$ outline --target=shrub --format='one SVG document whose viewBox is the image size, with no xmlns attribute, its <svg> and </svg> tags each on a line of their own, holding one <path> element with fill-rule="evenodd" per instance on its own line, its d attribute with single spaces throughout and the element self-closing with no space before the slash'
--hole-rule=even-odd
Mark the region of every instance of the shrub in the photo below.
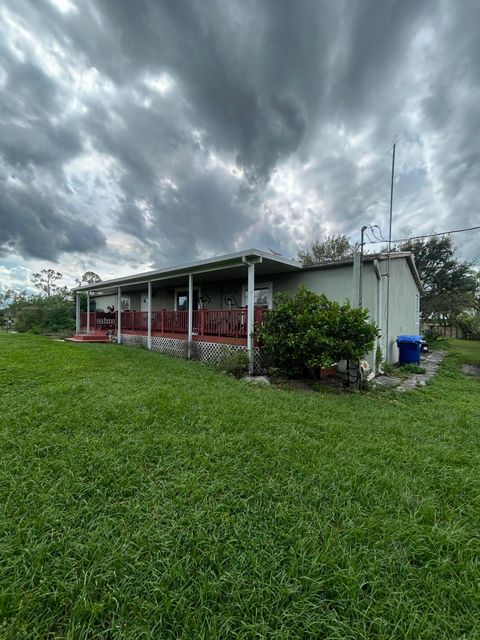
<svg viewBox="0 0 480 640">
<path fill-rule="evenodd" d="M 425 368 L 413 363 L 406 363 L 408 364 L 401 365 L 400 370 L 403 372 L 410 374 L 423 374 L 427 371 L 426 370 Z"/>
<path fill-rule="evenodd" d="M 341 304 L 331 301 L 325 295 L 317 295 L 301 284 L 293 297 L 284 291 L 275 296 L 273 309 L 266 313 L 263 325 L 257 327 L 256 335 L 260 345 L 270 359 L 273 366 L 291 376 L 315 373 L 318 369 L 327 367 L 340 360 L 357 360 L 373 348 L 374 340 L 378 333 L 375 325 L 367 320 L 368 310 L 353 308 L 348 304 Z"/>
<path fill-rule="evenodd" d="M 223 371 L 234 376 L 234 377 L 239 378 L 243 376 L 248 371 L 249 361 L 248 354 L 243 350 L 233 351 L 225 349 L 216 365 L 218 370 Z"/>
<path fill-rule="evenodd" d="M 35 296 L 27 300 L 23 300 L 17 304 L 12 305 L 11 309 L 15 317 L 15 329 L 20 332 L 30 332 L 39 334 L 44 333 L 71 333 L 75 328 L 75 308 L 72 302 L 59 296 L 41 297 L 43 296 Z"/>
<path fill-rule="evenodd" d="M 432 328 L 425 331 L 424 330 L 423 336 L 425 340 L 427 343 L 431 343 L 441 338 L 442 334 L 439 330 L 432 327 Z"/>
</svg>

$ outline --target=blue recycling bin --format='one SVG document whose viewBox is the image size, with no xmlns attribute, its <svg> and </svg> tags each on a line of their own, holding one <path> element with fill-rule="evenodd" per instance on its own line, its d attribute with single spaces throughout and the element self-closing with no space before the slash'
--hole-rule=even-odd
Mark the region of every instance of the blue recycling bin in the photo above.
<svg viewBox="0 0 480 640">
<path fill-rule="evenodd" d="M 401 335 L 403 336 L 398 336 L 396 341 L 399 349 L 399 361 L 400 365 L 407 364 L 420 364 L 420 359 L 422 336 L 418 335 Z"/>
</svg>

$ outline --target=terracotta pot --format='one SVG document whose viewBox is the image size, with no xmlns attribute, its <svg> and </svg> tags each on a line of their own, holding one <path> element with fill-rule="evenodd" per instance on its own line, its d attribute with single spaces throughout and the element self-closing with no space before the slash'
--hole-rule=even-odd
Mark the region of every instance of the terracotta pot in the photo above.
<svg viewBox="0 0 480 640">
<path fill-rule="evenodd" d="M 327 368 L 321 368 L 319 371 L 319 376 L 320 378 L 324 378 L 334 376 L 337 372 L 337 366 L 335 365 Z"/>
</svg>

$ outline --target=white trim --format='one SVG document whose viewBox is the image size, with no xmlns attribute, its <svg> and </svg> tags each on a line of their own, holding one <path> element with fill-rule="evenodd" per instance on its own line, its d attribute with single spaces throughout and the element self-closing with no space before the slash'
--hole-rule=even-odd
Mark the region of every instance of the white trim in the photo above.
<svg viewBox="0 0 480 640">
<path fill-rule="evenodd" d="M 193 275 L 189 273 L 188 280 L 188 358 L 191 359 L 191 346 L 193 330 L 193 300 L 194 294 L 193 279 Z"/>
<path fill-rule="evenodd" d="M 272 309 L 273 303 L 273 284 L 272 280 L 267 282 L 255 283 L 254 290 L 263 289 L 268 288 L 268 309 Z M 248 284 L 242 284 L 242 306 L 247 306 L 247 298 L 246 294 L 248 289 Z"/>
<path fill-rule="evenodd" d="M 92 287 L 96 290 L 109 286 L 114 286 L 120 284 L 129 285 L 145 283 L 149 280 L 155 281 L 170 278 L 174 276 L 187 275 L 190 273 L 203 273 L 216 270 L 241 266 L 243 263 L 255 261 L 260 262 L 264 259 L 276 264 L 290 267 L 294 270 L 302 270 L 302 265 L 297 261 L 286 258 L 255 249 L 249 249 L 249 250 L 228 254 L 187 264 L 180 265 L 164 269 L 136 274 L 122 278 L 117 278 L 101 282 Z M 75 290 L 81 290 L 87 287 L 79 287 Z M 88 285 L 91 289 L 92 285 Z"/>
<path fill-rule="evenodd" d="M 80 332 L 81 325 L 80 318 L 81 318 L 80 311 L 80 294 L 76 292 L 76 333 Z"/>
<path fill-rule="evenodd" d="M 90 332 L 90 294 L 88 290 L 87 292 L 87 312 L 86 331 L 88 335 Z"/>
<path fill-rule="evenodd" d="M 181 292 L 185 292 L 188 298 L 188 284 L 187 286 L 181 287 L 175 287 L 174 292 L 174 311 L 178 311 L 177 306 L 177 301 L 178 293 Z M 201 286 L 197 286 L 193 287 L 193 292 L 198 291 L 198 296 L 200 299 L 201 293 Z"/>
</svg>

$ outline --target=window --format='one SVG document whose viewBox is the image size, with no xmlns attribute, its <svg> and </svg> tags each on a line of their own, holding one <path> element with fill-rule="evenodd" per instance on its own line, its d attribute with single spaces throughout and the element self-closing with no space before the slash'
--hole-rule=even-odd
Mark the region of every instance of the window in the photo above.
<svg viewBox="0 0 480 640">
<path fill-rule="evenodd" d="M 124 297 L 122 297 L 121 300 L 121 310 L 128 311 L 130 310 L 130 298 Z"/>
<path fill-rule="evenodd" d="M 175 289 L 175 311 L 188 311 L 188 290 L 182 289 Z M 200 289 L 196 287 L 193 291 L 193 310 L 198 310 L 199 306 Z"/>
<path fill-rule="evenodd" d="M 272 307 L 272 294 L 273 290 L 272 283 L 268 282 L 269 283 L 259 283 L 255 285 L 254 296 L 254 305 L 260 307 L 268 309 Z M 247 302 L 248 292 L 247 285 L 243 285 L 243 306 L 247 306 Z"/>
</svg>

